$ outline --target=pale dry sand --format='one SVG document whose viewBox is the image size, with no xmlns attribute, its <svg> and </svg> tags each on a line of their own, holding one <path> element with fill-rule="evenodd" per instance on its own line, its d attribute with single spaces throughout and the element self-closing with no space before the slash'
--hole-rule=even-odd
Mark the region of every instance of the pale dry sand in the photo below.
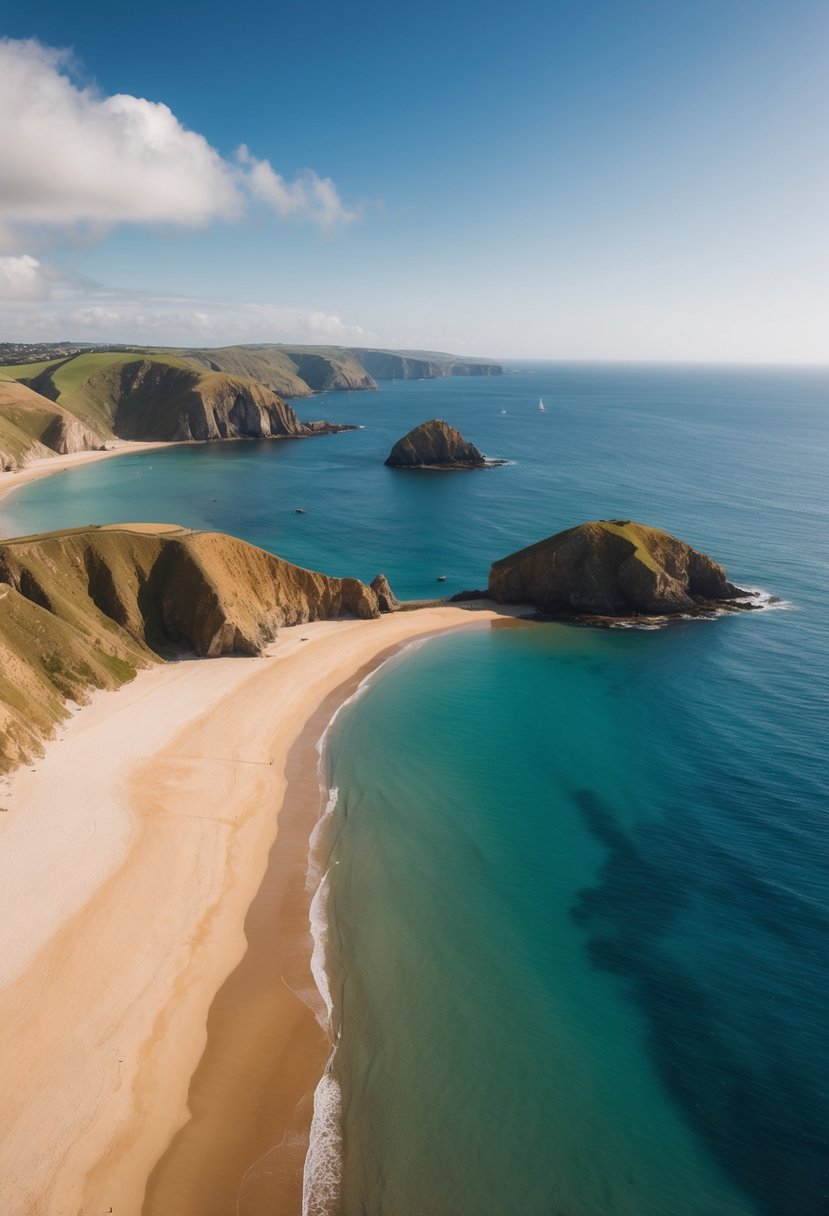
<svg viewBox="0 0 829 1216">
<path fill-rule="evenodd" d="M 274 997 L 282 1027 L 235 1019 L 232 989 L 224 984 L 246 953 L 245 916 L 250 907 L 252 932 L 273 936 L 264 881 L 293 755 L 292 790 L 314 786 L 313 759 L 295 747 L 308 723 L 330 714 L 332 697 L 381 655 L 415 637 L 495 619 L 496 612 L 447 606 L 391 615 L 375 621 L 319 622 L 282 631 L 267 657 L 174 662 L 142 673 L 118 692 L 98 694 L 90 706 L 78 711 L 42 761 L 1 784 L 0 805 L 0 1191 L 4 1216 L 139 1216 L 148 1179 L 152 1214 L 207 1216 L 211 1206 L 205 1197 L 188 1205 L 187 1197 L 233 1124 L 233 1103 L 245 1108 L 245 1071 L 256 1073 L 257 1051 L 223 1089 L 221 1076 L 208 1072 L 190 1098 L 207 1120 L 177 1168 L 166 1151 L 189 1119 L 188 1091 L 207 1042 L 208 1014 L 217 991 L 231 991 L 230 1005 L 214 1017 L 221 1066 L 221 1036 L 233 1050 L 284 1035 L 271 1053 L 271 1087 L 278 1091 L 283 1078 L 285 1110 L 301 1105 L 321 1053 L 291 989 L 302 985 L 302 966 L 284 952 Z M 277 923 L 291 926 L 288 954 L 306 940 L 298 920 L 306 915 L 297 900 L 278 898 Z M 294 873 L 304 865 L 308 822 L 297 818 L 284 852 Z"/>
</svg>

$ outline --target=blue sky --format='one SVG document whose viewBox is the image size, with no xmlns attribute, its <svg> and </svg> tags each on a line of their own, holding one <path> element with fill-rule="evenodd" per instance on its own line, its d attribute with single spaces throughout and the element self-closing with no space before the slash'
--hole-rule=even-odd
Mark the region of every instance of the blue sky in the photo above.
<svg viewBox="0 0 829 1216">
<path fill-rule="evenodd" d="M 32 4 L 6 0 L 0 18 L 0 75 L 0 224 L 0 337 L 213 344 L 228 341 L 330 341 L 443 348 L 500 357 L 829 362 L 829 167 L 829 7 L 823 2 L 580 3 L 337 5 L 188 5 Z"/>
</svg>

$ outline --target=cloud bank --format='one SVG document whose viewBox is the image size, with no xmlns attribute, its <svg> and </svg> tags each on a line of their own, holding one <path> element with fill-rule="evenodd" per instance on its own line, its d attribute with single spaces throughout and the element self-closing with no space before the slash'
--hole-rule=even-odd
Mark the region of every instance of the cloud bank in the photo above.
<svg viewBox="0 0 829 1216">
<path fill-rule="evenodd" d="M 4 263 L 26 259 L 0 258 L 0 339 L 8 341 L 48 341 L 107 342 L 132 345 L 211 346 L 251 342 L 280 342 L 317 344 L 370 345 L 378 343 L 377 335 L 362 327 L 348 323 L 338 315 L 311 308 L 270 305 L 145 293 L 118 293 L 54 278 L 53 297 L 46 305 L 34 286 L 27 298 L 19 290 L 14 300 L 3 296 Z M 35 267 L 14 269 L 24 279 L 28 272 L 37 284 L 39 276 L 50 273 L 35 261 Z"/>
<path fill-rule="evenodd" d="M 357 211 L 344 205 L 333 182 L 309 169 L 288 182 L 265 160 L 256 159 L 243 144 L 232 161 L 223 158 L 201 134 L 186 129 L 166 105 L 122 93 L 106 97 L 93 87 L 80 87 L 71 78 L 71 55 L 32 41 L 1 40 L 0 45 L 0 239 L 5 243 L 0 252 L 19 252 L 22 235 L 40 227 L 105 226 L 121 223 L 168 223 L 194 226 L 241 217 L 255 200 L 268 205 L 278 216 L 305 218 L 325 228 L 355 220 Z"/>
</svg>

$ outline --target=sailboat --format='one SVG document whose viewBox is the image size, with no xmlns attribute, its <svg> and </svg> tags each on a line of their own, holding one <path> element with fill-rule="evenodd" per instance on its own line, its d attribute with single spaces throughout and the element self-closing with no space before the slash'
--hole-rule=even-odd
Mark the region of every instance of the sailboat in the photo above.
<svg viewBox="0 0 829 1216">
<path fill-rule="evenodd" d="M 546 412 L 542 397 L 539 397 L 538 407 L 537 408 L 539 412 Z"/>
</svg>

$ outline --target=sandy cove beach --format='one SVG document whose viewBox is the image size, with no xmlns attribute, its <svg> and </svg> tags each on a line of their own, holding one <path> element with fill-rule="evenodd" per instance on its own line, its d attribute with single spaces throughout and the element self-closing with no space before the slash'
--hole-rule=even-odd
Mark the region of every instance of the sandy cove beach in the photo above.
<svg viewBox="0 0 829 1216">
<path fill-rule="evenodd" d="M 117 692 L 96 694 L 90 705 L 78 711 L 41 761 L 3 781 L 0 796 L 0 918 L 3 934 L 0 1039 L 4 1099 L 0 1113 L 0 1167 L 4 1216 L 139 1216 L 148 1180 L 158 1162 L 146 1210 L 153 1216 L 226 1213 L 220 1187 L 232 1187 L 233 1159 L 202 1189 L 218 1138 L 233 1125 L 230 1092 L 242 1111 L 247 1099 L 238 1077 L 220 1079 L 225 1057 L 192 1096 L 204 1124 L 177 1167 L 168 1147 L 189 1119 L 188 1089 L 204 1052 L 211 1002 L 246 953 L 245 918 L 263 881 L 289 783 L 285 772 L 293 755 L 290 787 L 307 810 L 272 858 L 304 875 L 309 798 L 315 815 L 320 803 L 310 748 L 337 704 L 384 653 L 418 636 L 493 620 L 495 612 L 440 606 L 363 621 L 328 621 L 283 630 L 266 657 L 183 661 L 152 668 Z M 301 986 L 302 963 L 294 959 L 295 977 L 279 977 L 274 1006 L 282 1017 L 234 1025 L 232 1013 L 218 1016 L 217 1037 L 258 1036 L 267 1047 L 276 1090 L 286 1077 L 283 1117 L 301 1121 L 319 1070 L 321 1044 L 312 1014 L 291 990 Z M 275 938 L 270 917 L 298 927 L 308 908 L 268 908 L 264 886 L 266 938 Z M 230 1156 L 238 1163 L 249 1150 L 242 1142 Z"/>
</svg>

